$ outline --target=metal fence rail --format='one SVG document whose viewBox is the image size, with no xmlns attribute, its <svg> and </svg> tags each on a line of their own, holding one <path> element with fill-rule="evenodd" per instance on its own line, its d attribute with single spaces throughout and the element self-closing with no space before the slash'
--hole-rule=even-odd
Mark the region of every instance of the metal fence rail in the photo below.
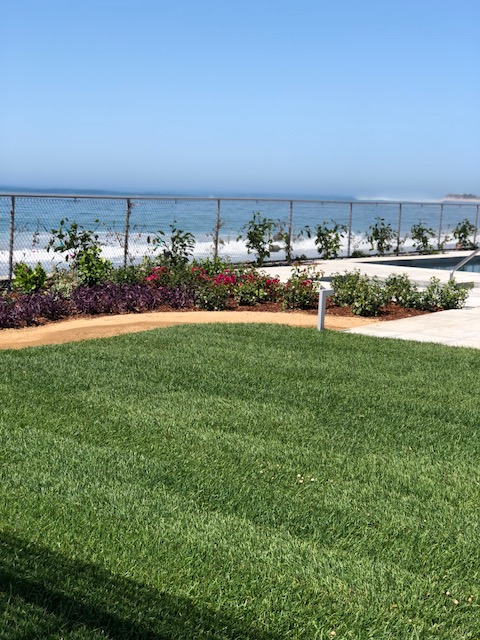
<svg viewBox="0 0 480 640">
<path fill-rule="evenodd" d="M 33 265 L 39 262 L 48 269 L 63 262 L 61 255 L 46 251 L 53 230 L 58 228 L 62 219 L 98 233 L 104 256 L 118 266 L 137 263 L 153 251 L 152 238 L 161 230 L 168 236 L 172 227 L 192 233 L 195 238 L 194 257 L 219 256 L 237 262 L 254 259 L 248 254 L 245 242 L 245 226 L 256 211 L 276 223 L 277 236 L 271 247 L 271 260 L 283 261 L 286 257 L 281 235 L 290 239 L 294 256 L 318 257 L 314 240 L 305 233 L 306 226 L 314 232 L 316 225 L 333 221 L 346 227 L 339 255 L 346 257 L 371 250 L 365 236 L 377 218 L 383 218 L 395 232 L 397 251 L 411 249 L 411 226 L 419 222 L 434 229 L 436 247 L 453 246 L 452 229 L 466 218 L 475 228 L 473 242 L 477 240 L 479 204 L 470 202 L 413 202 L 310 200 L 305 199 L 168 197 L 8 193 L 0 195 L 0 278 L 11 280 L 15 263 L 22 262 Z"/>
</svg>

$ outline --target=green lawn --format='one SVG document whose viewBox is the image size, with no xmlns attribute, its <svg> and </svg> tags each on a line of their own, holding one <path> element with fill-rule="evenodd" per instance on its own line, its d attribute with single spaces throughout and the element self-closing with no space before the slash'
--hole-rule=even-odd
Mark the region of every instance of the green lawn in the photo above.
<svg viewBox="0 0 480 640">
<path fill-rule="evenodd" d="M 0 639 L 33 640 L 38 638 L 289 639 L 351 638 L 355 639 L 480 638 L 480 351 L 284 327 L 212 325 L 166 329 L 99 341 L 0 353 L 0 456 Z"/>
</svg>

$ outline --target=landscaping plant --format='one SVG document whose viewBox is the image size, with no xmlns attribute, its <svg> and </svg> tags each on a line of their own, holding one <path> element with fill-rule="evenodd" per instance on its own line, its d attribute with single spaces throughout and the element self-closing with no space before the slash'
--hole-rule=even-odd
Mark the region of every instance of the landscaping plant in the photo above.
<svg viewBox="0 0 480 640">
<path fill-rule="evenodd" d="M 264 217 L 260 212 L 254 212 L 252 217 L 247 224 L 243 227 L 242 231 L 245 231 L 245 235 L 240 235 L 237 240 L 246 239 L 246 245 L 248 254 L 255 253 L 257 257 L 255 263 L 258 266 L 262 266 L 266 258 L 270 257 L 270 247 L 272 243 L 274 235 L 275 223 L 272 219 Z"/>
<path fill-rule="evenodd" d="M 375 220 L 376 220 L 375 224 L 369 227 L 369 233 L 367 233 L 367 239 L 370 244 L 372 250 L 377 250 L 378 255 L 382 256 L 391 251 L 395 237 L 395 233 L 390 223 L 386 223 L 384 217 L 376 217 Z"/>
<path fill-rule="evenodd" d="M 379 314 L 382 307 L 389 302 L 388 292 L 384 284 L 375 277 L 371 278 L 356 271 L 343 274 L 334 274 L 331 282 L 334 292 L 333 301 L 340 306 L 348 306 L 354 314 L 364 316 L 375 316 Z"/>
<path fill-rule="evenodd" d="M 318 307 L 318 300 L 320 284 L 320 280 L 323 274 L 322 272 L 316 271 L 314 267 L 304 267 L 296 266 L 293 271 L 291 276 L 285 286 L 283 301 L 284 307 L 288 309 L 308 309 Z"/>
<path fill-rule="evenodd" d="M 62 254 L 66 262 L 70 262 L 73 270 L 77 272 L 80 282 L 90 286 L 107 280 L 112 267 L 112 263 L 101 256 L 101 248 L 98 235 L 94 230 L 87 229 L 75 222 L 68 224 L 68 218 L 60 220 L 60 228 L 51 230 L 52 237 L 47 246 L 47 250 Z"/>
<path fill-rule="evenodd" d="M 170 227 L 170 234 L 167 236 L 164 231 L 159 230 L 153 238 L 147 236 L 147 242 L 152 243 L 154 252 L 160 249 L 160 253 L 163 263 L 175 267 L 186 265 L 192 256 L 195 244 L 195 238 L 193 234 L 178 228 L 175 221 Z"/>
<path fill-rule="evenodd" d="M 298 240 L 303 237 L 304 233 L 308 235 L 308 228 L 297 230 L 292 229 L 289 222 L 279 220 L 277 226 L 277 230 L 273 238 L 274 241 L 279 241 L 282 243 L 281 248 L 285 253 L 285 258 L 287 263 L 291 264 L 294 259 L 293 254 L 293 242 Z"/>
<path fill-rule="evenodd" d="M 459 284 L 453 280 L 443 283 L 437 278 L 433 277 L 424 291 L 419 291 L 406 275 L 390 275 L 384 283 L 375 277 L 370 278 L 357 270 L 341 274 L 334 274 L 331 282 L 334 292 L 333 301 L 340 306 L 347 306 L 356 314 L 364 316 L 378 315 L 381 311 L 382 307 L 393 301 L 406 308 L 413 308 L 426 311 L 433 311 L 451 309 L 457 309 L 463 307 L 468 296 L 468 287 Z"/>
<path fill-rule="evenodd" d="M 435 248 L 430 243 L 431 238 L 435 237 L 435 231 L 431 227 L 427 227 L 424 222 L 420 221 L 411 227 L 411 235 L 414 248 L 421 254 L 426 254 L 435 253 Z"/>
<path fill-rule="evenodd" d="M 453 230 L 453 235 L 457 242 L 459 248 L 466 249 L 472 249 L 476 248 L 475 240 L 476 230 L 476 226 L 466 218 L 457 224 Z"/>
<path fill-rule="evenodd" d="M 47 279 L 47 274 L 39 262 L 37 263 L 35 267 L 31 267 L 25 263 L 21 262 L 14 265 L 14 275 L 13 288 L 17 291 L 28 294 L 37 292 L 41 290 L 45 287 Z"/>
<path fill-rule="evenodd" d="M 321 258 L 326 259 L 337 258 L 341 245 L 341 241 L 348 231 L 346 225 L 337 223 L 332 219 L 330 225 L 326 222 L 317 225 L 312 232 L 311 228 L 307 228 L 308 237 L 314 236 L 314 241 Z"/>
</svg>

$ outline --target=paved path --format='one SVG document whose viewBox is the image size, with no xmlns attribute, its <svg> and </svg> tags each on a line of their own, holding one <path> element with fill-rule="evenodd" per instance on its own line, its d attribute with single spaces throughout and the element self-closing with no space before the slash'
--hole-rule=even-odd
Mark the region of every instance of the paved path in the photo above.
<svg viewBox="0 0 480 640">
<path fill-rule="evenodd" d="M 480 349 L 480 307 L 451 310 L 386 322 L 348 330 L 349 333 L 356 333 L 378 337 L 393 338 L 426 342 L 434 342 L 454 346 L 472 347 Z"/>
</svg>

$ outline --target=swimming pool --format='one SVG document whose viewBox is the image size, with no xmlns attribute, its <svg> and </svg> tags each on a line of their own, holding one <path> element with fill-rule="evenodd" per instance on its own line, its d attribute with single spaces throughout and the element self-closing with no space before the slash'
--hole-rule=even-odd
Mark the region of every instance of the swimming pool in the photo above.
<svg viewBox="0 0 480 640">
<path fill-rule="evenodd" d="M 462 260 L 463 256 L 447 257 L 440 257 L 437 256 L 429 258 L 394 258 L 383 260 L 376 260 L 374 264 L 379 264 L 386 265 L 404 267 L 443 270 L 450 271 Z M 480 273 L 480 256 L 475 256 L 466 264 L 457 271 Z"/>
</svg>

